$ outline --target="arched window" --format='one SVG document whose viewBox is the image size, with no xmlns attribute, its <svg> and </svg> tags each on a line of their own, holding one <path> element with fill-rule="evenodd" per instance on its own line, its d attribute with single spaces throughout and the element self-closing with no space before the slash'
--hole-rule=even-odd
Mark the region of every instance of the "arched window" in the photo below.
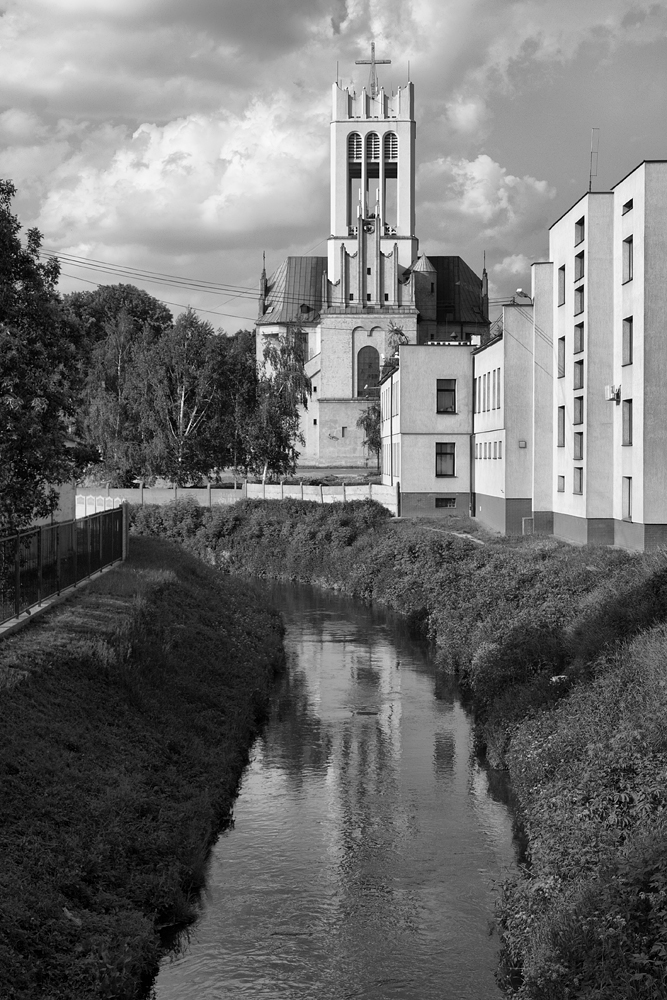
<svg viewBox="0 0 667 1000">
<path fill-rule="evenodd" d="M 384 137 L 384 161 L 398 161 L 398 140 L 397 135 L 393 132 L 387 132 Z"/>
<path fill-rule="evenodd" d="M 360 349 L 357 356 L 357 397 L 368 398 L 377 398 L 379 394 L 380 359 L 378 350 L 372 346 L 368 345 Z"/>
<path fill-rule="evenodd" d="M 377 133 L 369 133 L 366 140 L 367 160 L 372 161 L 380 161 L 380 141 Z"/>
<path fill-rule="evenodd" d="M 351 133 L 348 138 L 348 159 L 351 161 L 362 161 L 362 140 L 360 134 L 356 133 Z"/>
</svg>

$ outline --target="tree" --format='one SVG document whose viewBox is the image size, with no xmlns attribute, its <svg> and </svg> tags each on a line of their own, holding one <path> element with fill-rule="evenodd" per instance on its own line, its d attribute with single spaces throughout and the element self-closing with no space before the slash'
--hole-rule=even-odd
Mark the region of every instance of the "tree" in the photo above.
<svg viewBox="0 0 667 1000">
<path fill-rule="evenodd" d="M 40 263 L 41 234 L 35 229 L 27 230 L 25 247 L 21 246 L 19 221 L 10 208 L 16 191 L 12 181 L 0 181 L 0 532 L 15 531 L 30 524 L 36 517 L 47 516 L 56 508 L 58 496 L 54 486 L 74 478 L 86 456 L 70 439 L 69 428 L 74 424 L 81 381 L 78 359 L 80 336 L 76 325 L 67 319 L 55 287 L 60 272 L 57 260 Z"/>
<path fill-rule="evenodd" d="M 265 480 L 269 472 L 279 476 L 294 472 L 299 454 L 295 446 L 305 441 L 299 429 L 300 419 L 300 409 L 306 409 L 312 392 L 311 382 L 304 370 L 304 334 L 299 328 L 295 328 L 277 342 L 266 346 L 263 353 L 263 363 L 258 378 L 256 411 L 250 429 L 248 447 L 250 468 Z"/>
<path fill-rule="evenodd" d="M 380 470 L 380 459 L 382 443 L 381 440 L 381 409 L 379 400 L 373 400 L 361 413 L 356 423 L 357 427 L 364 431 L 365 437 L 363 444 L 368 450 L 370 454 L 374 454 L 376 458 L 378 473 Z"/>
<path fill-rule="evenodd" d="M 65 296 L 64 303 L 69 315 L 81 330 L 83 344 L 82 363 L 86 373 L 84 399 L 80 415 L 80 425 L 87 441 L 98 449 L 100 462 L 99 472 L 115 486 L 129 486 L 138 478 L 146 475 L 146 441 L 138 422 L 138 405 L 131 392 L 137 389 L 134 376 L 135 354 L 158 341 L 172 327 L 173 317 L 165 305 L 144 291 L 130 285 L 99 286 L 95 291 L 75 293 Z"/>
<path fill-rule="evenodd" d="M 197 317 L 193 310 L 189 309 L 178 318 L 174 326 L 153 343 L 135 352 L 134 395 L 138 426 L 146 443 L 146 460 L 149 473 L 167 478 L 178 485 L 188 485 L 197 482 L 214 468 L 224 467 L 229 461 L 229 443 L 225 433 L 223 417 L 225 411 L 227 386 L 226 347 L 223 336 L 216 336 L 211 325 Z"/>
</svg>

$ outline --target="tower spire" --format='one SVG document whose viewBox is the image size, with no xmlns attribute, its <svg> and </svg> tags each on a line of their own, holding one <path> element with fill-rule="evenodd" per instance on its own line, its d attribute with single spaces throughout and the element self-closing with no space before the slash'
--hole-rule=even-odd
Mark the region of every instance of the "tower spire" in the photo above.
<svg viewBox="0 0 667 1000">
<path fill-rule="evenodd" d="M 371 43 L 371 58 L 368 60 L 364 59 L 356 60 L 355 65 L 370 65 L 370 93 L 372 98 L 376 98 L 378 94 L 378 83 L 377 79 L 376 66 L 382 64 L 390 64 L 392 60 L 386 59 L 376 59 L 375 54 L 375 44 L 373 40 Z"/>
</svg>

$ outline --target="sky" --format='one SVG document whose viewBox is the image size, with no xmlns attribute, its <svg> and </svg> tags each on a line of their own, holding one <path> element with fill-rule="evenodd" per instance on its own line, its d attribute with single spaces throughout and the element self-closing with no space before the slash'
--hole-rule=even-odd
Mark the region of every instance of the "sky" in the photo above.
<svg viewBox="0 0 667 1000">
<path fill-rule="evenodd" d="M 377 57 L 392 60 L 377 73 L 388 91 L 413 80 L 417 121 L 416 230 L 422 253 L 460 255 L 480 274 L 485 251 L 493 299 L 530 289 L 530 263 L 548 257 L 548 227 L 588 189 L 592 127 L 598 129 L 599 152 L 593 190 L 607 190 L 644 159 L 667 159 L 667 0 L 0 0 L 0 177 L 13 180 L 18 190 L 13 206 L 23 225 L 41 230 L 44 248 L 62 256 L 61 291 L 92 290 L 97 284 L 130 281 L 169 303 L 175 314 L 189 303 L 216 327 L 230 332 L 252 325 L 263 251 L 269 275 L 287 255 L 325 254 L 329 228 L 329 120 L 337 62 L 340 81 L 359 90 L 368 82 L 368 68 L 354 65 L 376 43 Z M 189 286 L 154 280 L 155 273 L 189 279 Z M 72 257 L 88 260 L 87 268 L 71 262 Z"/>
</svg>

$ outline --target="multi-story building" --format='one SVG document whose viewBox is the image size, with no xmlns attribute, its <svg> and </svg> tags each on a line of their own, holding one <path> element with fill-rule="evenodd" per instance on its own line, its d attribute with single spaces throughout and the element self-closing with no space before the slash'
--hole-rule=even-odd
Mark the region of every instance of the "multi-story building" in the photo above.
<svg viewBox="0 0 667 1000">
<path fill-rule="evenodd" d="M 533 306 L 516 303 L 503 307 L 501 331 L 473 353 L 473 407 L 474 411 L 473 486 L 473 514 L 485 525 L 504 534 L 521 534 L 524 529 L 524 519 L 532 517 L 532 492 L 533 428 L 532 397 L 534 359 L 533 352 Z"/>
<path fill-rule="evenodd" d="M 401 512 L 403 516 L 434 516 L 456 512 L 466 515 L 470 513 L 472 481 L 471 449 L 473 393 L 472 376 L 472 353 L 475 345 L 469 340 L 465 342 L 432 342 L 422 345 L 401 345 L 396 358 L 390 359 L 384 368 L 380 386 L 383 484 L 400 484 Z"/>
</svg>

